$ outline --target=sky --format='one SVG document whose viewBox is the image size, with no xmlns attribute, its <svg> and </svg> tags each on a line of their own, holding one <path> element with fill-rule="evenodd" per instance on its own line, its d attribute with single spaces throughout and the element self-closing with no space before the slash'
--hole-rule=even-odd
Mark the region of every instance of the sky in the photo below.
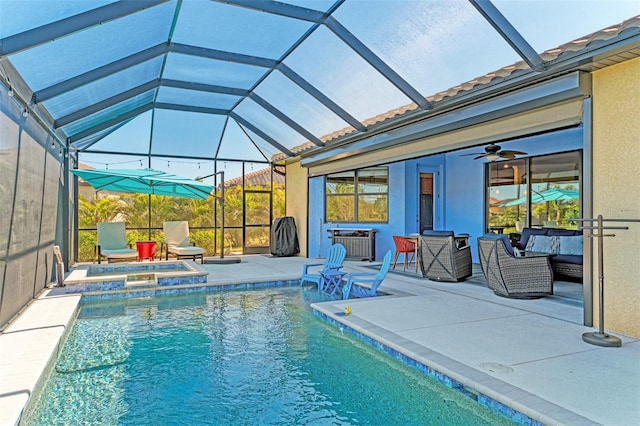
<svg viewBox="0 0 640 426">
<path fill-rule="evenodd" d="M 395 0 L 361 1 L 347 0 L 334 14 L 335 18 L 422 94 L 429 96 L 520 60 L 517 55 L 466 0 Z M 154 152 L 176 152 L 186 155 L 213 154 L 217 151 L 221 158 L 249 158 L 256 162 L 247 166 L 246 173 L 266 167 L 258 162 L 278 152 L 258 136 L 247 131 L 264 148 L 262 153 L 235 123 L 225 123 L 224 117 L 176 112 L 158 111 L 152 127 L 151 112 L 136 118 L 95 145 L 99 149 L 109 146 L 113 149 L 146 152 L 152 138 Z M 412 102 L 379 75 L 325 27 L 315 32 L 284 61 L 288 66 L 324 92 L 360 121 Z M 537 51 L 541 52 L 640 14 L 640 0 L 494 0 L 494 4 Z M 347 126 L 342 120 L 323 116 L 327 112 L 313 100 L 295 101 L 294 91 L 282 77 L 274 75 L 265 80 L 257 92 L 304 124 L 318 137 Z M 263 118 L 264 129 L 289 149 L 306 140 L 280 123 L 273 124 L 273 117 L 248 101 L 237 110 L 259 122 Z M 190 178 L 214 173 L 212 161 L 172 159 L 153 160 L 152 167 Z M 136 168 L 149 165 L 145 156 L 83 155 L 79 161 L 98 168 Z M 243 173 L 236 163 L 222 161 L 218 168 L 226 171 L 228 180 Z M 327 2 L 306 3 L 311 7 Z M 305 1 L 294 1 L 299 5 L 305 5 Z"/>
</svg>

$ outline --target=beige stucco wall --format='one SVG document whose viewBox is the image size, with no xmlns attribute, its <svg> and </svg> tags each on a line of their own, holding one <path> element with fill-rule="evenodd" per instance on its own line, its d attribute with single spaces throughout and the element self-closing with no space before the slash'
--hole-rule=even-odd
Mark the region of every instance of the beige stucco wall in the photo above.
<svg viewBox="0 0 640 426">
<path fill-rule="evenodd" d="M 640 219 L 640 58 L 597 71 L 593 75 L 593 197 L 594 215 L 602 214 L 604 218 L 629 218 Z M 604 325 L 607 330 L 640 339 L 640 223 L 620 224 L 615 225 L 629 225 L 629 230 L 608 231 L 617 236 L 604 239 L 604 280 L 605 294 Z M 597 257 L 594 261 L 594 326 L 599 326 Z"/>
<path fill-rule="evenodd" d="M 294 217 L 296 225 L 300 248 L 300 256 L 308 256 L 307 248 L 308 246 L 308 188 L 307 169 L 300 166 L 299 160 L 286 165 L 286 215 Z"/>
</svg>

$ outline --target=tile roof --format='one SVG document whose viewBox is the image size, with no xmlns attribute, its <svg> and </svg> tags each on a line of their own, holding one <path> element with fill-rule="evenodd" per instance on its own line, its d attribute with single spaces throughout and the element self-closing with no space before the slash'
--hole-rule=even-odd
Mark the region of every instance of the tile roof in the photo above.
<svg viewBox="0 0 640 426">
<path fill-rule="evenodd" d="M 271 181 L 271 168 L 265 168 L 244 175 L 245 184 L 265 186 L 270 185 Z M 229 187 L 237 185 L 242 185 L 243 179 L 243 175 L 235 178 L 227 180 L 224 183 L 225 187 Z M 278 173 L 273 173 L 273 184 L 280 184 L 284 185 L 285 181 L 285 177 Z"/>
<path fill-rule="evenodd" d="M 564 61 L 576 56 L 586 50 L 592 48 L 596 48 L 614 38 L 623 38 L 625 34 L 636 35 L 640 32 L 640 14 L 622 22 L 608 27 L 546 51 L 540 55 L 546 64 Z M 524 60 L 512 64 L 473 79 L 427 97 L 428 101 L 433 104 L 462 95 L 489 85 L 493 85 L 526 73 L 533 73 Z M 418 104 L 411 103 L 367 119 L 362 123 L 368 128 L 376 124 L 401 116 L 418 109 Z M 337 139 L 357 132 L 353 127 L 346 127 L 320 138 L 326 145 Z M 317 147 L 313 144 L 308 142 L 291 149 L 296 155 Z M 279 154 L 273 157 L 275 161 L 284 160 L 286 156 Z M 580 69 L 580 65 L 576 65 L 574 69 Z"/>
</svg>

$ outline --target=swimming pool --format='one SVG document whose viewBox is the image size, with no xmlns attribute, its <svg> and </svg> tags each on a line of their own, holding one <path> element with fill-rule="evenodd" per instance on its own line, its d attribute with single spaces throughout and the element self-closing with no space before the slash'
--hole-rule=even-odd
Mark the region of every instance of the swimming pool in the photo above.
<svg viewBox="0 0 640 426">
<path fill-rule="evenodd" d="M 70 331 L 51 377 L 23 420 L 26 425 L 59 424 L 190 425 L 215 424 L 372 424 L 399 425 L 424 424 L 489 425 L 511 424 L 508 420 L 451 389 L 314 317 L 308 305 L 321 297 L 315 290 L 296 287 L 122 299 L 83 303 L 76 322 Z"/>
</svg>

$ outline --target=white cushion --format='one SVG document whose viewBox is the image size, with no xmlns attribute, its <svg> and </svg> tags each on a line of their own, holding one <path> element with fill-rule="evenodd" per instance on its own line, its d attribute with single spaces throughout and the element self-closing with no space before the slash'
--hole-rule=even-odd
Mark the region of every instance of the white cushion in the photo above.
<svg viewBox="0 0 640 426">
<path fill-rule="evenodd" d="M 580 234 L 580 236 L 559 236 L 560 246 L 559 254 L 568 255 L 583 255 L 583 238 Z"/>
<path fill-rule="evenodd" d="M 190 245 L 189 234 L 189 227 L 187 221 L 167 221 L 163 223 L 164 237 L 166 243 L 170 246 L 174 246 L 185 247 Z"/>
<path fill-rule="evenodd" d="M 174 254 L 182 256 L 187 256 L 204 254 L 204 249 L 199 247 L 190 246 L 186 247 L 168 246 L 168 252 Z"/>
<path fill-rule="evenodd" d="M 98 243 L 101 247 L 102 251 L 109 250 L 114 250 L 127 248 L 126 229 L 124 222 L 99 222 L 97 225 Z"/>
<path fill-rule="evenodd" d="M 138 255 L 137 251 L 132 249 L 114 249 L 102 250 L 101 248 L 101 254 L 108 258 L 124 258 L 137 257 Z"/>
</svg>

